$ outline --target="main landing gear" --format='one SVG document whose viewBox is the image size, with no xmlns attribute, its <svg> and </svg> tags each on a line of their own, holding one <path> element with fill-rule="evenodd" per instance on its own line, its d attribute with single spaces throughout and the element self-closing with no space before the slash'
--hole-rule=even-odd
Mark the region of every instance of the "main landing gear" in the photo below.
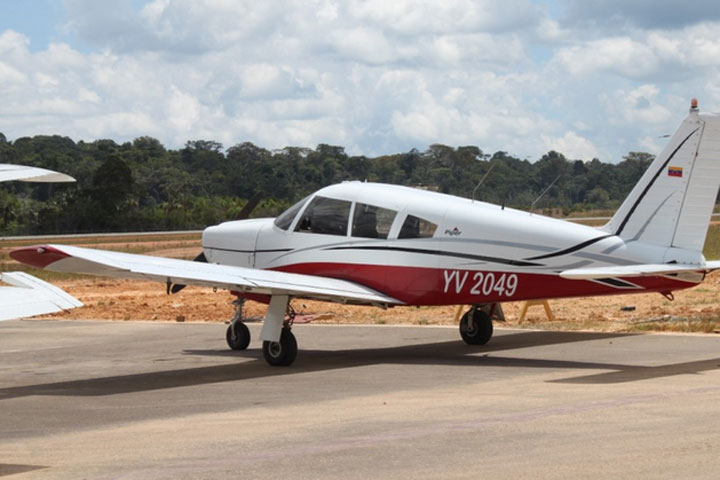
<svg viewBox="0 0 720 480">
<path fill-rule="evenodd" d="M 280 338 L 278 342 L 267 341 L 263 341 L 263 345 L 262 350 L 265 361 L 272 366 L 288 366 L 292 364 L 296 358 L 298 349 L 296 339 L 289 326 L 283 327 Z"/>
<path fill-rule="evenodd" d="M 461 317 L 459 325 L 460 335 L 465 342 L 470 345 L 485 345 L 491 338 L 493 334 L 493 328 L 492 317 L 494 316 L 501 320 L 505 320 L 499 303 L 489 305 L 476 305 L 472 307 Z"/>
<path fill-rule="evenodd" d="M 295 314 L 292 307 L 287 302 L 285 306 L 286 312 L 284 318 L 280 318 L 281 328 L 278 341 L 264 340 L 262 350 L 265 361 L 272 366 L 289 366 L 296 360 L 298 349 L 296 339 L 291 329 Z M 243 312 L 244 299 L 238 299 L 233 302 L 235 306 L 235 313 L 231 322 L 226 331 L 226 339 L 229 347 L 233 350 L 246 350 L 251 340 L 250 331 L 243 321 Z M 278 310 L 271 302 L 268 315 L 265 321 L 267 325 L 275 322 L 277 315 L 269 312 Z M 277 338 L 269 332 L 267 336 Z"/>
<path fill-rule="evenodd" d="M 295 316 L 295 312 L 291 305 L 287 303 L 285 318 L 283 322 L 280 337 L 278 341 L 272 341 L 264 340 L 262 349 L 264 358 L 267 363 L 272 366 L 288 366 L 293 363 L 297 355 L 298 349 L 296 339 L 291 329 Z"/>
</svg>

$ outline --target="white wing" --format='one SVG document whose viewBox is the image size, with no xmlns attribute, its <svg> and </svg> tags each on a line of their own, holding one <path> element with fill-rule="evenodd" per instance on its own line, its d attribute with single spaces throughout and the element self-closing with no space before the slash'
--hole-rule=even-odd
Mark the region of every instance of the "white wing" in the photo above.
<svg viewBox="0 0 720 480">
<path fill-rule="evenodd" d="M 710 261 L 701 265 L 673 264 L 643 264 L 624 266 L 610 266 L 606 267 L 574 269 L 562 271 L 559 275 L 564 278 L 571 279 L 594 279 L 620 277 L 651 276 L 656 275 L 666 275 L 676 273 L 709 271 L 720 269 L 720 261 Z"/>
<path fill-rule="evenodd" d="M 19 180 L 30 182 L 75 182 L 74 178 L 68 175 L 46 169 L 36 167 L 7 164 L 0 164 L 0 182 L 6 181 Z"/>
<path fill-rule="evenodd" d="M 77 307 L 82 306 L 82 303 L 62 290 L 50 284 L 23 272 L 5 272 L 0 274 L 0 280 L 10 285 L 0 287 L 0 321 L 52 313 Z"/>
<path fill-rule="evenodd" d="M 21 262 L 40 268 L 45 268 L 56 271 L 155 281 L 166 283 L 215 287 L 240 292 L 270 295 L 283 295 L 353 303 L 390 305 L 403 303 L 369 288 L 352 282 L 333 278 L 197 262 L 61 245 L 48 245 L 44 246 L 26 247 L 11 252 L 10 256 Z"/>
<path fill-rule="evenodd" d="M 5 272 L 0 274 L 0 280 L 13 286 L 0 287 L 0 321 L 51 313 L 82 306 L 81 302 L 58 288 L 37 278 L 22 272 Z M 18 180 L 33 182 L 75 182 L 74 177 L 42 168 L 9 164 L 0 164 L 0 182 Z"/>
</svg>

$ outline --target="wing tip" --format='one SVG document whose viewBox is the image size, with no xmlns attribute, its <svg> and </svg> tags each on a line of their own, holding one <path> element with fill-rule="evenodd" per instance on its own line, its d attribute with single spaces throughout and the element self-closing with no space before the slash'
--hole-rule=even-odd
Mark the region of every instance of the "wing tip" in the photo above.
<svg viewBox="0 0 720 480">
<path fill-rule="evenodd" d="M 61 251 L 56 248 L 45 245 L 40 246 L 32 246 L 19 248 L 10 252 L 10 257 L 19 262 L 25 264 L 38 268 L 44 268 L 51 264 L 63 259 L 71 256 L 66 253 Z"/>
</svg>

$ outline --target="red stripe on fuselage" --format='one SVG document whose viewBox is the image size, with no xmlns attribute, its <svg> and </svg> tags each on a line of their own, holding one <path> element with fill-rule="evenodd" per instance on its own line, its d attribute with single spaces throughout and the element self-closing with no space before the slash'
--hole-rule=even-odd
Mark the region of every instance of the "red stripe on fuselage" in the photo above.
<svg viewBox="0 0 720 480">
<path fill-rule="evenodd" d="M 305 263 L 283 266 L 274 270 L 343 279 L 367 286 L 410 305 L 439 305 L 472 304 L 541 299 L 672 291 L 692 287 L 697 284 L 658 276 L 624 279 L 644 288 L 640 289 L 620 289 L 592 281 L 564 279 L 556 275 L 528 273 L 393 266 L 333 263 Z"/>
</svg>

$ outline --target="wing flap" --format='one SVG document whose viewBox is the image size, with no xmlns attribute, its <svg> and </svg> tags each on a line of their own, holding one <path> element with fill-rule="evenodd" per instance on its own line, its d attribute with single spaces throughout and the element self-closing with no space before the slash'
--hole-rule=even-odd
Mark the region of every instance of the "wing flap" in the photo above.
<svg viewBox="0 0 720 480">
<path fill-rule="evenodd" d="M 4 272 L 0 274 L 0 280 L 12 286 L 0 286 L 0 321 L 58 312 L 82 306 L 81 302 L 57 287 L 28 274 L 23 272 Z"/>
<path fill-rule="evenodd" d="M 561 277 L 569 279 L 586 280 L 608 278 L 645 276 L 664 275 L 688 272 L 696 272 L 709 271 L 720 269 L 720 261 L 711 261 L 701 265 L 661 264 L 643 264 L 623 266 L 612 266 L 593 268 L 585 268 L 566 270 L 559 273 Z"/>
<path fill-rule="evenodd" d="M 402 304 L 402 302 L 369 288 L 349 281 L 325 277 L 197 262 L 143 255 L 62 245 L 44 245 L 46 246 L 25 247 L 11 252 L 10 256 L 21 262 L 49 270 L 133 279 L 142 279 L 167 283 L 213 287 L 242 292 L 271 295 L 277 294 L 344 302 L 348 301 L 370 304 Z"/>
</svg>

